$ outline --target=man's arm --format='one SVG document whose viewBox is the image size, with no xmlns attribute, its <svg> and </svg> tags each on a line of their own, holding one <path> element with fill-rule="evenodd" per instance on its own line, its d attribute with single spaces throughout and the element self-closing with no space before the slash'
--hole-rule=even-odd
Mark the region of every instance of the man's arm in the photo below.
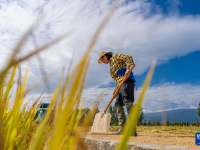
<svg viewBox="0 0 200 150">
<path fill-rule="evenodd" d="M 134 62 L 132 56 L 128 55 L 120 54 L 118 55 L 118 59 L 119 59 L 126 63 L 127 67 L 126 66 L 126 71 L 124 76 L 127 78 L 129 78 L 130 74 L 129 72 L 131 64 L 132 65 L 134 65 Z"/>
<path fill-rule="evenodd" d="M 130 65 L 134 65 L 134 62 L 132 56 L 123 54 L 117 54 L 116 57 L 117 59 L 121 60 L 121 61 L 126 63 L 127 67 L 129 67 L 130 70 Z"/>
</svg>

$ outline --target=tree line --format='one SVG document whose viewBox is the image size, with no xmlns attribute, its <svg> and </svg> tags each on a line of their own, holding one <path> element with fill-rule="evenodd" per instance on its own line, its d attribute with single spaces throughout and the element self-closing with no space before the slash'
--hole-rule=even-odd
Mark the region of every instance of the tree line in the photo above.
<svg viewBox="0 0 200 150">
<path fill-rule="evenodd" d="M 196 126 L 200 126 L 200 122 L 198 117 L 196 117 L 196 122 L 191 124 L 187 123 L 189 122 L 185 122 L 179 123 L 180 122 L 171 123 L 168 121 L 167 121 L 164 123 L 162 123 L 158 120 L 144 120 L 144 116 L 143 109 L 141 106 L 140 110 L 138 124 L 136 125 L 141 126 L 141 125 L 144 126 L 159 126 L 163 125 L 170 126 L 187 126 L 191 125 Z M 111 115 L 112 116 L 111 119 L 110 125 L 118 125 L 118 121 L 116 107 L 115 107 L 111 105 L 108 110 L 108 111 Z M 87 107 L 82 110 L 83 114 L 82 115 L 82 120 L 86 117 L 89 112 L 91 112 L 91 110 Z M 100 112 L 98 108 L 97 108 L 95 112 L 92 112 L 93 116 L 92 118 L 92 122 L 93 122 L 95 115 L 95 114 Z M 200 117 L 200 101 L 198 107 L 197 115 Z"/>
<path fill-rule="evenodd" d="M 158 120 L 155 120 L 155 118 L 152 122 L 152 120 L 144 120 L 144 116 L 143 109 L 141 106 L 139 116 L 138 126 L 142 125 L 145 126 L 159 126 L 163 125 L 170 126 L 187 126 L 191 125 L 196 126 L 200 126 L 200 122 L 197 116 L 196 118 L 196 122 L 191 124 L 190 124 L 187 122 L 183 122 L 181 123 L 177 122 L 171 123 L 168 121 L 164 122 L 166 123 L 162 123 Z M 108 111 L 111 115 L 112 116 L 111 121 L 111 125 L 118 125 L 118 121 L 116 109 L 114 106 L 110 106 Z M 197 115 L 200 117 L 200 101 L 198 107 Z"/>
</svg>

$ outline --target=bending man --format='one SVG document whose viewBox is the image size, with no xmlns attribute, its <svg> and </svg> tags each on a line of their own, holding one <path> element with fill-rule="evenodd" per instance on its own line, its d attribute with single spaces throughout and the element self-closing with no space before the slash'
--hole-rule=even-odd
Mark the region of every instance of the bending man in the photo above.
<svg viewBox="0 0 200 150">
<path fill-rule="evenodd" d="M 116 98 L 115 106 L 117 111 L 117 115 L 119 123 L 119 130 L 112 134 L 117 134 L 115 135 L 121 134 L 121 132 L 125 123 L 126 119 L 124 110 L 123 106 L 126 106 L 128 116 L 133 105 L 134 99 L 134 86 L 135 80 L 133 75 L 131 71 L 131 75 L 129 72 L 130 68 L 130 66 L 134 64 L 134 62 L 131 56 L 130 55 L 118 54 L 114 54 L 111 52 L 110 52 L 103 51 L 99 53 L 99 58 L 98 63 L 100 64 L 102 63 L 106 64 L 110 64 L 110 74 L 113 79 L 114 79 L 115 83 L 115 88 L 113 92 L 113 96 L 117 97 Z M 125 76 L 127 79 L 123 84 L 120 89 L 118 93 L 116 95 L 115 93 L 118 87 L 123 80 Z M 134 137 L 135 136 L 137 136 L 137 133 L 135 129 Z"/>
</svg>

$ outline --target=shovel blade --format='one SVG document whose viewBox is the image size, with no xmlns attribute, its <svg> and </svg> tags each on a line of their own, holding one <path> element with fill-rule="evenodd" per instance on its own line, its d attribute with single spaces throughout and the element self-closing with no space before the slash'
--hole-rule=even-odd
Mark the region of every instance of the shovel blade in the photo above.
<svg viewBox="0 0 200 150">
<path fill-rule="evenodd" d="M 111 118 L 111 114 L 109 113 L 97 113 L 95 116 L 95 117 L 92 128 L 91 127 L 91 132 L 94 133 L 104 133 L 109 131 L 110 124 Z"/>
</svg>

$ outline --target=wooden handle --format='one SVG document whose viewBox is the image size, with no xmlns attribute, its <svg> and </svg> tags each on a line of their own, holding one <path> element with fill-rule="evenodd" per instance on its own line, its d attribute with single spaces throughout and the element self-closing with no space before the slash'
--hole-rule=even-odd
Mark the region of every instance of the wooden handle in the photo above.
<svg viewBox="0 0 200 150">
<path fill-rule="evenodd" d="M 127 79 L 126 76 L 120 84 L 118 88 L 115 93 L 116 95 L 118 93 L 122 85 L 126 80 Z M 110 105 L 114 99 L 116 97 L 113 96 L 106 108 L 105 108 L 104 112 L 105 114 L 107 110 Z M 135 64 L 134 64 L 129 71 L 130 74 L 131 72 L 135 66 Z"/>
</svg>

